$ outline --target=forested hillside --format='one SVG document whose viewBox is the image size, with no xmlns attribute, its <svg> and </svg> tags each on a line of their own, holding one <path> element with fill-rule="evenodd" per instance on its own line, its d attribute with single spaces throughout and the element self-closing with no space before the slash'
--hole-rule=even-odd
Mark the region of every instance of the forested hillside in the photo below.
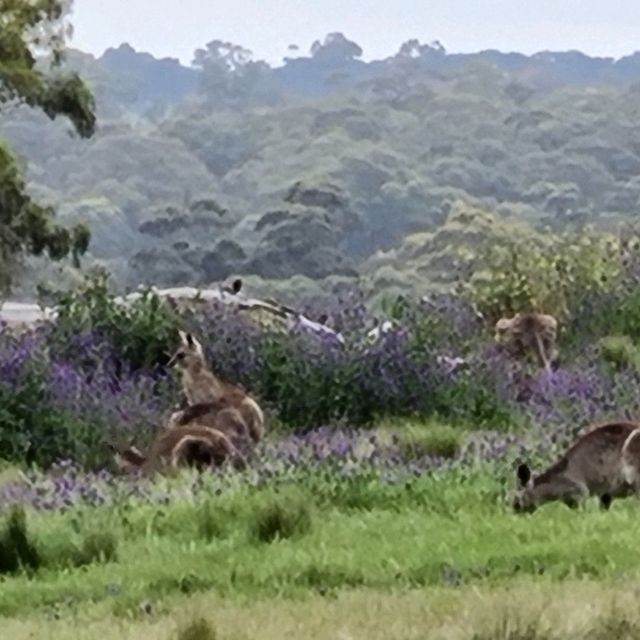
<svg viewBox="0 0 640 640">
<path fill-rule="evenodd" d="M 31 190 L 40 201 L 54 205 L 63 223 L 87 222 L 93 236 L 85 266 L 95 261 L 106 266 L 122 288 L 147 283 L 162 285 L 206 285 L 233 275 L 258 276 L 273 286 L 310 292 L 328 283 L 358 280 L 373 292 L 411 288 L 419 292 L 451 282 L 460 266 L 485 240 L 518 224 L 518 234 L 574 229 L 590 223 L 603 230 L 616 231 L 621 221 L 635 219 L 640 195 L 640 53 L 619 60 L 591 58 L 576 52 L 523 55 L 489 51 L 471 55 L 448 54 L 442 45 L 408 41 L 389 59 L 364 63 L 361 48 L 340 34 L 331 34 L 304 55 L 294 51 L 281 67 L 270 67 L 239 46 L 214 40 L 194 53 L 193 67 L 135 51 L 126 43 L 98 57 L 72 50 L 66 64 L 81 74 L 96 97 L 98 129 L 89 141 L 69 135 L 68 123 L 47 121 L 45 116 L 22 107 L 2 112 L 0 133 L 25 162 Z M 53 268 L 33 262 L 19 289 L 24 297 L 35 280 L 54 276 Z M 64 276 L 71 282 L 77 273 L 67 265 Z"/>
</svg>

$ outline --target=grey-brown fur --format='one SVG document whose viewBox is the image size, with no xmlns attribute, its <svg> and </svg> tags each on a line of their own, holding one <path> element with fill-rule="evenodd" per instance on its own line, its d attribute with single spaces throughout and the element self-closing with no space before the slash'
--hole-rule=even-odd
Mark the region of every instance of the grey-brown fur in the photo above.
<svg viewBox="0 0 640 640">
<path fill-rule="evenodd" d="M 534 353 L 540 365 L 550 372 L 551 364 L 557 357 L 555 346 L 557 334 L 557 321 L 552 315 L 539 313 L 518 313 L 511 318 L 502 318 L 495 324 L 495 338 L 501 342 L 506 342 L 517 357 L 521 357 L 530 352 Z"/>
<path fill-rule="evenodd" d="M 121 470 L 128 472 L 141 471 L 144 476 L 169 468 L 174 469 L 185 466 L 198 468 L 199 470 L 221 466 L 226 460 L 231 461 L 235 467 L 241 469 L 246 466 L 246 460 L 225 434 L 218 430 L 197 425 L 190 426 L 165 429 L 159 434 L 146 455 L 142 453 L 134 447 L 116 452 L 116 461 Z"/>
<path fill-rule="evenodd" d="M 180 332 L 181 344 L 169 362 L 181 369 L 183 389 L 189 406 L 173 414 L 170 423 L 174 425 L 187 424 L 192 421 L 191 415 L 197 415 L 198 423 L 213 426 L 217 412 L 222 408 L 235 407 L 245 422 L 248 434 L 247 441 L 254 445 L 261 441 L 264 431 L 264 415 L 257 402 L 240 386 L 230 384 L 219 379 L 207 366 L 202 345 L 190 334 Z M 190 412 L 189 407 L 199 407 Z M 206 405 L 210 406 L 209 410 L 204 410 Z"/>
<path fill-rule="evenodd" d="M 557 500 L 573 507 L 588 496 L 598 496 L 603 508 L 608 509 L 613 499 L 626 497 L 640 490 L 640 425 L 629 422 L 612 422 L 594 428 L 581 435 L 559 460 L 537 476 L 533 476 L 527 464 L 521 464 L 517 470 L 518 488 L 513 499 L 513 506 L 516 511 L 532 511 L 545 502 Z"/>
</svg>

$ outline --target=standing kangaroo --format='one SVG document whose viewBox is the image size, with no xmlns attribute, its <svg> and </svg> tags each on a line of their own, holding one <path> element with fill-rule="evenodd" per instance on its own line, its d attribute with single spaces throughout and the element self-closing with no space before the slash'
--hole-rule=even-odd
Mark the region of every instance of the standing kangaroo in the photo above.
<svg viewBox="0 0 640 640">
<path fill-rule="evenodd" d="M 222 431 L 198 425 L 184 427 L 166 428 L 159 434 L 146 455 L 133 446 L 123 450 L 113 449 L 118 467 L 125 472 L 141 471 L 143 475 L 148 476 L 164 468 L 174 469 L 184 466 L 194 467 L 200 470 L 221 466 L 225 461 L 230 460 L 235 468 L 242 469 L 247 465 L 245 459 L 232 442 Z"/>
<path fill-rule="evenodd" d="M 598 496 L 603 509 L 608 509 L 613 499 L 626 497 L 640 491 L 640 425 L 629 422 L 612 422 L 590 429 L 578 438 L 559 460 L 537 476 L 533 476 L 527 464 L 520 464 L 517 470 L 518 487 L 513 500 L 513 509 L 518 512 L 532 512 L 543 503 L 558 500 L 573 508 L 581 500 L 590 496 Z"/>
<path fill-rule="evenodd" d="M 262 438 L 264 431 L 264 415 L 258 403 L 239 386 L 230 384 L 219 379 L 207 366 L 202 345 L 191 334 L 180 331 L 181 344 L 170 360 L 169 365 L 179 367 L 182 371 L 182 386 L 189 406 L 173 414 L 170 420 L 170 425 L 181 426 L 197 421 L 201 425 L 215 426 L 215 417 L 218 411 L 232 407 L 238 410 L 245 422 L 248 430 L 248 440 L 253 444 L 257 444 Z"/>
<path fill-rule="evenodd" d="M 516 355 L 520 357 L 525 355 L 527 351 L 534 351 L 539 362 L 547 371 L 551 371 L 551 363 L 557 356 L 555 345 L 557 334 L 557 321 L 552 315 L 538 313 L 518 313 L 512 318 L 500 318 L 495 325 L 495 339 L 501 341 L 506 338 Z"/>
</svg>

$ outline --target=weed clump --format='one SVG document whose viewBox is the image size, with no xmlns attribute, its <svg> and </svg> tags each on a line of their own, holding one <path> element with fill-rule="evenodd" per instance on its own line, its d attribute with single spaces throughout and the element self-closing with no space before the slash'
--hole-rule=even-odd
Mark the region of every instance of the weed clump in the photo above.
<svg viewBox="0 0 640 640">
<path fill-rule="evenodd" d="M 540 630 L 540 625 L 539 620 L 535 619 L 524 620 L 518 616 L 503 615 L 497 623 L 488 630 L 474 632 L 471 640 L 550 640 L 550 636 Z"/>
<path fill-rule="evenodd" d="M 218 636 L 214 627 L 208 620 L 202 617 L 200 617 L 193 620 L 179 629 L 176 635 L 176 640 L 216 640 Z"/>
<path fill-rule="evenodd" d="M 117 537 L 111 532 L 91 532 L 86 534 L 82 542 L 75 550 L 72 557 L 73 564 L 76 566 L 83 566 L 98 562 L 99 563 L 105 563 L 113 561 L 117 559 Z"/>
<path fill-rule="evenodd" d="M 254 516 L 252 524 L 252 533 L 254 538 L 261 542 L 270 542 L 280 539 L 285 539 L 304 534 L 310 530 L 312 525 L 311 510 L 301 495 L 290 493 L 284 495 L 276 495 L 268 497 L 265 502 L 258 509 Z"/>
<path fill-rule="evenodd" d="M 417 459 L 431 455 L 446 458 L 453 458 L 459 453 L 461 442 L 461 430 L 448 425 L 433 424 L 428 426 L 408 426 L 397 434 L 399 447 L 405 459 Z"/>
<path fill-rule="evenodd" d="M 37 570 L 42 564 L 41 557 L 34 543 L 31 539 L 27 527 L 26 516 L 23 507 L 16 506 L 12 509 L 0 530 L 0 574 L 17 572 L 21 569 Z"/>
</svg>

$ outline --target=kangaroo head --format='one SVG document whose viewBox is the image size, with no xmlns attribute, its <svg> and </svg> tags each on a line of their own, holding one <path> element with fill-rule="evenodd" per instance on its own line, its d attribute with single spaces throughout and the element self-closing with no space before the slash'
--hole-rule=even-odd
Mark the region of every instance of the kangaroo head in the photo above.
<svg viewBox="0 0 640 640">
<path fill-rule="evenodd" d="M 513 496 L 512 505 L 515 512 L 520 513 L 530 513 L 536 510 L 539 503 L 539 497 L 535 488 L 534 481 L 530 468 L 526 463 L 519 465 L 516 471 L 517 487 Z"/>
<path fill-rule="evenodd" d="M 495 325 L 494 330 L 494 339 L 497 341 L 501 341 L 505 336 L 512 328 L 515 322 L 516 318 L 511 318 L 511 319 L 503 317 L 498 320 Z"/>
<path fill-rule="evenodd" d="M 202 369 L 205 365 L 205 359 L 203 347 L 199 341 L 192 336 L 192 334 L 179 331 L 181 343 L 174 353 L 169 361 L 168 366 L 176 366 L 185 370 Z"/>
</svg>

